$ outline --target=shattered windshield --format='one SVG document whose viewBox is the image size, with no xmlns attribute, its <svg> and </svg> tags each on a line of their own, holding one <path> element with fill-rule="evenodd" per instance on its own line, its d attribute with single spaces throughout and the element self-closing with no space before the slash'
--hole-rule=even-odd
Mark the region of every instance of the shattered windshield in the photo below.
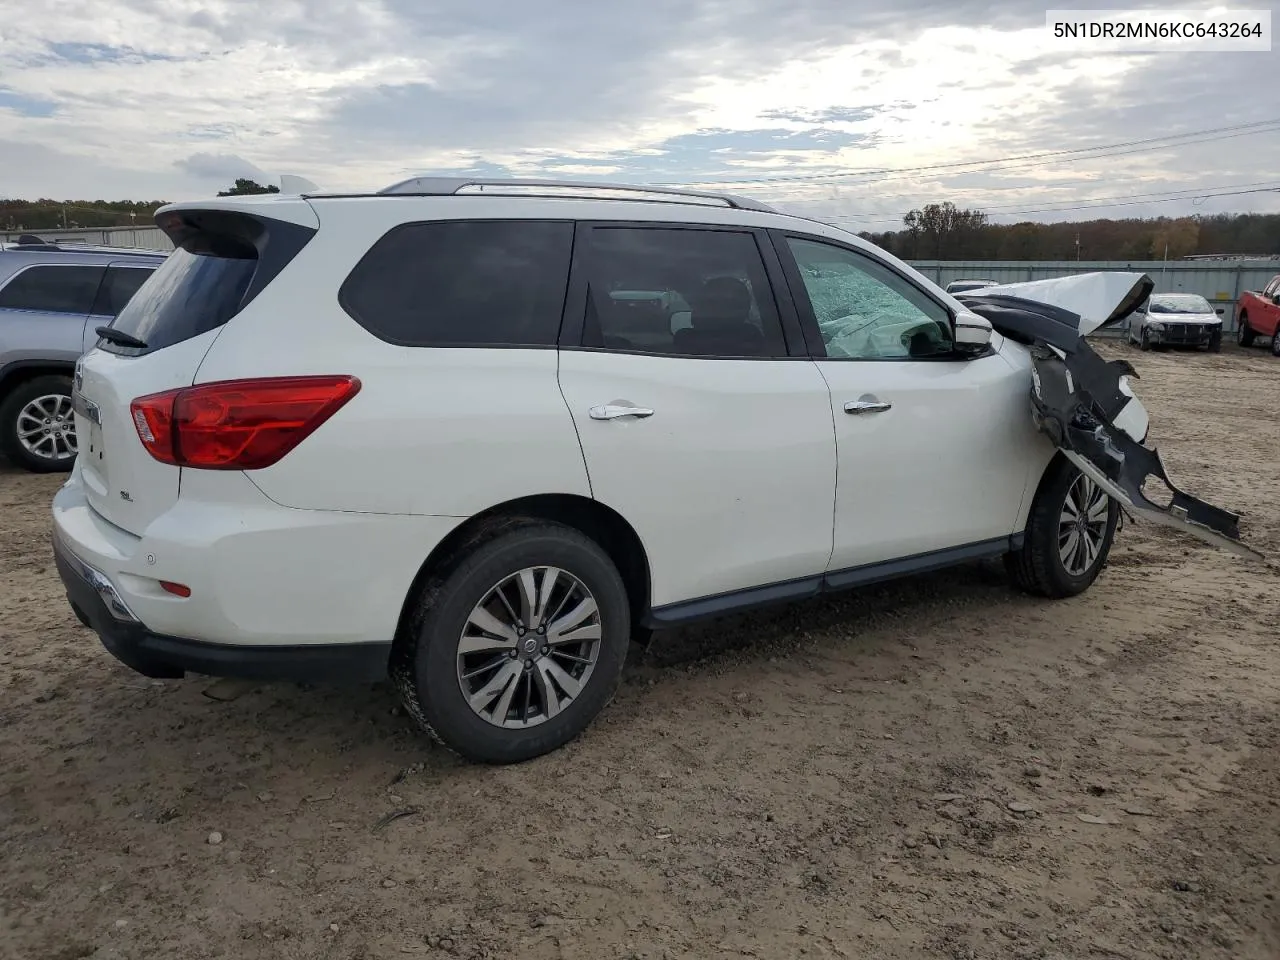
<svg viewBox="0 0 1280 960">
<path fill-rule="evenodd" d="M 1184 295 L 1151 297 L 1148 313 L 1154 314 L 1202 314 L 1213 313 L 1213 309 L 1205 298 L 1197 295 Z"/>
</svg>

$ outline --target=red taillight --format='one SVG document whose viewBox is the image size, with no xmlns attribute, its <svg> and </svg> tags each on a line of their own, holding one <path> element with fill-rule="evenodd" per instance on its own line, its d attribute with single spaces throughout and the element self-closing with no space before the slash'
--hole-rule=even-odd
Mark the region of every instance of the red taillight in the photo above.
<svg viewBox="0 0 1280 960">
<path fill-rule="evenodd" d="M 214 382 L 141 397 L 131 403 L 132 418 L 143 446 L 159 461 L 185 467 L 212 469 L 257 469 L 273 465 L 330 417 L 360 390 L 360 380 L 351 376 L 301 376 Z"/>
</svg>

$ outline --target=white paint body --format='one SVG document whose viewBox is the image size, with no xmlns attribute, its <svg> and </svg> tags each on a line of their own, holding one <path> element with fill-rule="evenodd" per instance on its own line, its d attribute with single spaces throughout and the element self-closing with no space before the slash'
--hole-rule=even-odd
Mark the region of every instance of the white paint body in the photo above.
<svg viewBox="0 0 1280 960">
<path fill-rule="evenodd" d="M 550 349 L 436 349 L 390 345 L 367 332 L 340 308 L 336 290 L 364 251 L 396 224 L 415 220 L 498 217 L 717 223 L 780 228 L 838 240 L 909 275 L 957 312 L 962 306 L 905 263 L 837 228 L 782 215 L 689 204 L 470 196 L 259 200 L 272 216 L 322 228 L 260 296 L 222 327 L 171 348 L 131 359 L 92 349 L 82 361 L 83 394 L 102 409 L 102 426 L 76 421 L 97 446 L 80 459 L 52 505 L 55 530 L 72 552 L 107 576 L 132 611 L 153 632 L 229 645 L 388 642 L 415 576 L 434 547 L 468 517 L 518 498 L 549 493 L 597 499 L 631 523 L 648 555 L 654 607 L 1010 536 L 1023 529 L 1036 486 L 1055 450 L 1030 419 L 1030 355 L 1024 347 L 991 333 L 992 353 L 974 359 L 927 363 L 803 359 L 737 361 Z M 277 465 L 249 472 L 181 469 L 153 461 L 138 439 L 127 406 L 137 396 L 190 383 L 291 374 L 351 374 L 363 383 L 359 394 Z M 652 408 L 652 417 L 592 420 L 588 408 L 621 400 Z M 892 405 L 874 416 L 850 416 L 843 407 L 869 393 Z M 187 584 L 192 596 L 182 599 L 161 590 L 160 579 Z"/>
</svg>

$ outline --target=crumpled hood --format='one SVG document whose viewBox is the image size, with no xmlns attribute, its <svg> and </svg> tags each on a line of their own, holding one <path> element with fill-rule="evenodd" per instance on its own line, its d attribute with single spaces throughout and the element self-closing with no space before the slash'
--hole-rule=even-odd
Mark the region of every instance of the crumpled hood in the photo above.
<svg viewBox="0 0 1280 960">
<path fill-rule="evenodd" d="M 1009 296 L 1057 307 L 1079 316 L 1078 334 L 1085 336 L 1103 327 L 1121 322 L 1139 308 L 1149 297 L 1155 285 L 1149 274 L 1135 272 L 1094 272 L 1069 276 L 986 287 L 956 296 L 971 297 Z"/>
</svg>

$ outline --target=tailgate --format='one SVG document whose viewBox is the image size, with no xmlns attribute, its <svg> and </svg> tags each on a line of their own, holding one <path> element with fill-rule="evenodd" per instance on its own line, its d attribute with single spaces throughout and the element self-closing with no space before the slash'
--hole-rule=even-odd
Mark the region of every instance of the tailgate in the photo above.
<svg viewBox="0 0 1280 960">
<path fill-rule="evenodd" d="M 89 503 L 103 518 L 125 530 L 141 537 L 150 522 L 174 505 L 179 495 L 180 468 L 155 460 L 142 445 L 129 408 L 134 398 L 191 384 L 202 358 L 218 332 L 212 332 L 146 356 L 118 356 L 100 349 L 91 350 L 77 365 L 73 393 L 79 449 L 78 463 Z"/>
</svg>

